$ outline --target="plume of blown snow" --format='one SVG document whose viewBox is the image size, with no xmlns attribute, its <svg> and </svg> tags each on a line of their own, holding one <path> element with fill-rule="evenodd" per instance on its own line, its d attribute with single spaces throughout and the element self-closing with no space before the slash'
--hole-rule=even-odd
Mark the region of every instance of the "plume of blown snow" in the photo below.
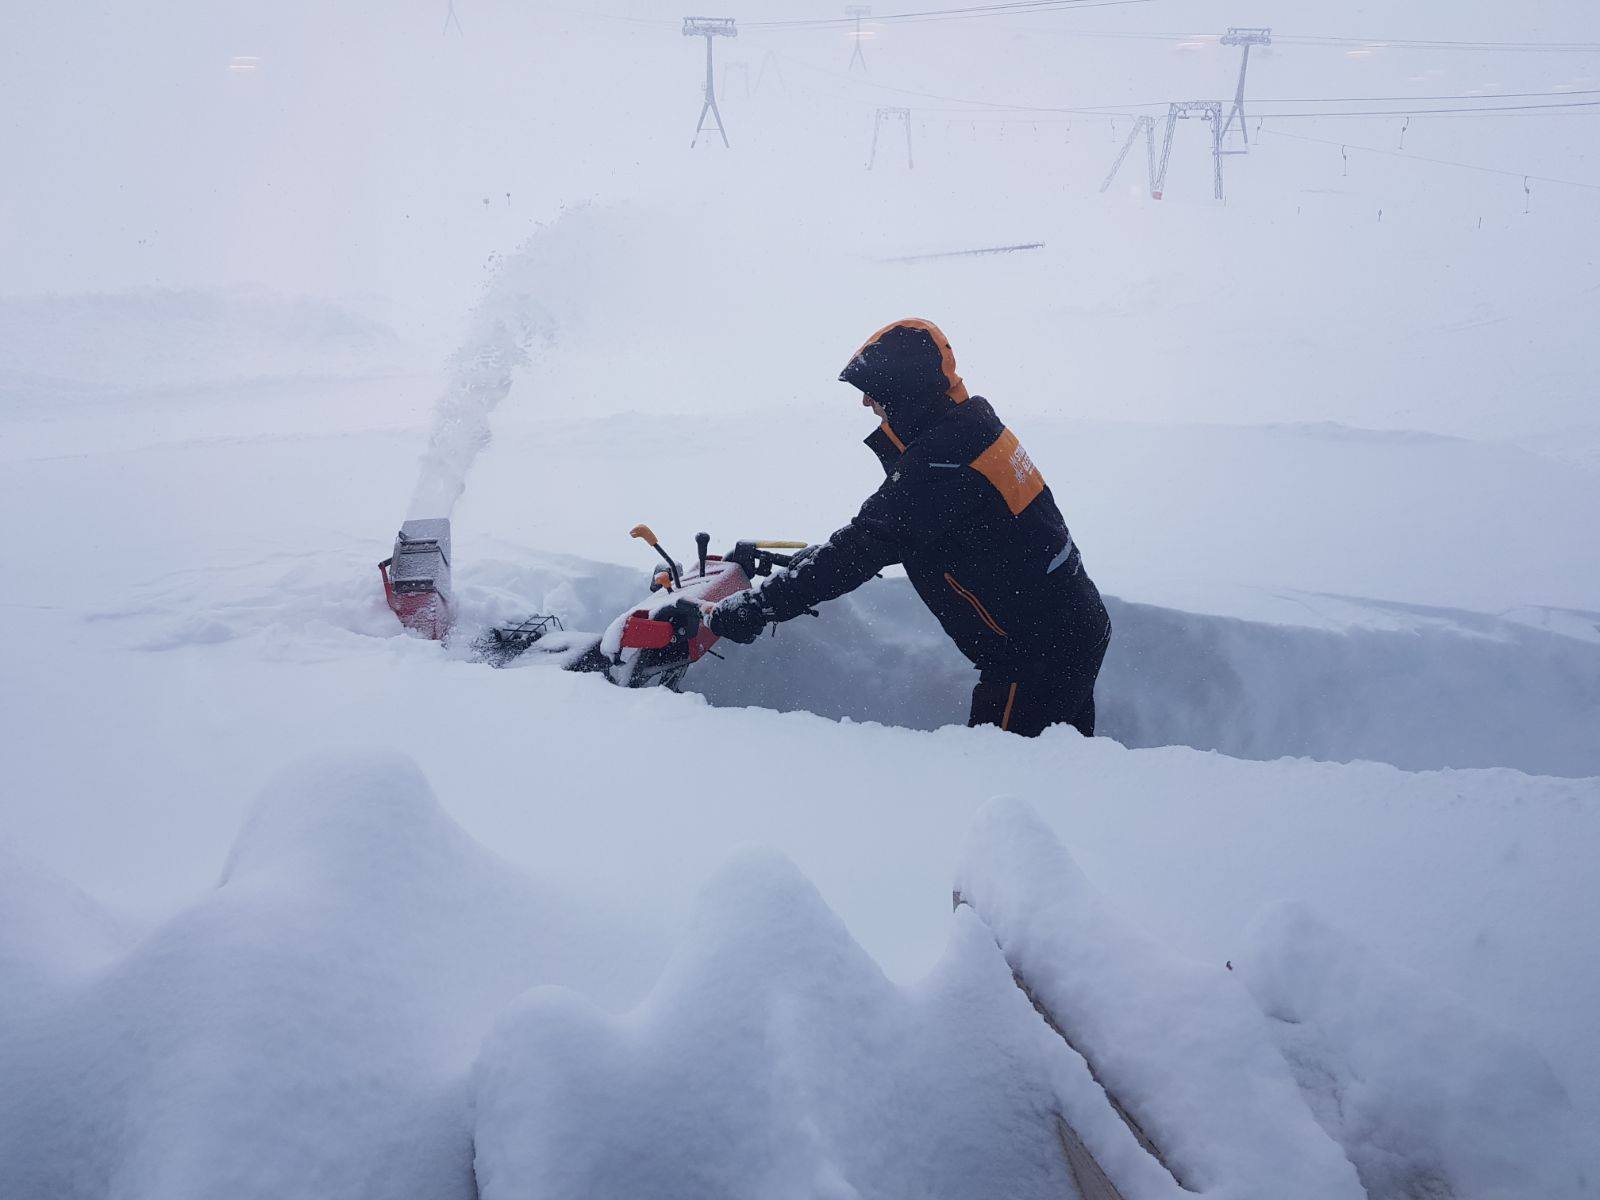
<svg viewBox="0 0 1600 1200">
<path fill-rule="evenodd" d="M 471 468 L 492 440 L 491 416 L 511 392 L 518 375 L 533 365 L 537 350 L 554 345 L 563 320 L 555 314 L 569 312 L 573 297 L 565 294 L 596 248 L 595 223 L 589 209 L 575 209 L 536 231 L 514 251 L 490 259 L 491 274 L 470 317 L 466 337 L 447 362 L 446 386 L 435 404 L 432 429 L 408 511 L 412 518 L 448 517 L 464 491 Z"/>
</svg>

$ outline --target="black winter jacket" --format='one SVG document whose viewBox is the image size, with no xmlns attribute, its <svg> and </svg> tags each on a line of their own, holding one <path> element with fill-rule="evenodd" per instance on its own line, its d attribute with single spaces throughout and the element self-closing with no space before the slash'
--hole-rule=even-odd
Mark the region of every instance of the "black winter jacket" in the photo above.
<svg viewBox="0 0 1600 1200">
<path fill-rule="evenodd" d="M 902 562 L 914 587 L 962 652 L 981 669 L 999 669 L 1042 662 L 1089 659 L 1111 636 L 1108 614 L 1051 493 L 1025 450 L 982 397 L 967 398 L 951 363 L 946 375 L 955 380 L 949 395 L 897 397 L 884 424 L 865 441 L 883 463 L 887 478 L 854 518 L 794 569 L 772 577 L 761 592 L 774 619 L 788 620 L 815 605 L 853 590 L 888 565 Z M 882 398 L 890 389 L 867 381 L 872 393 Z"/>
</svg>

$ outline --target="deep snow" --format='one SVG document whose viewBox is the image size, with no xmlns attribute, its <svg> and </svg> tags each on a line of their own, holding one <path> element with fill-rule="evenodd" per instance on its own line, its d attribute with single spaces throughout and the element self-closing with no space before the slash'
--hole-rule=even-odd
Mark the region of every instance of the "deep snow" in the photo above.
<svg viewBox="0 0 1600 1200">
<path fill-rule="evenodd" d="M 955 877 L 955 914 L 935 887 L 919 896 L 944 948 L 920 980 L 893 983 L 795 865 L 774 851 L 742 850 L 711 876 L 673 932 L 532 882 L 476 843 L 446 816 L 414 763 L 392 752 L 345 751 L 302 761 L 272 780 L 245 820 L 214 887 L 131 946 L 88 945 L 80 930 L 105 924 L 74 900 L 41 919 L 35 882 L 34 956 L 0 958 L 0 988 L 36 1002 L 11 1006 L 0 1034 L 0 1163 L 17 1194 L 66 1197 L 307 1196 L 666 1196 L 1063 1195 L 1102 1172 L 1127 1200 L 1409 1197 L 1589 1196 L 1594 1147 L 1550 1065 L 1527 1043 L 1412 974 L 1383 964 L 1300 908 L 1268 909 L 1236 963 L 1186 961 L 1113 911 L 1027 804 L 997 801 L 979 810 Z M 761 755 L 794 719 L 724 713 Z M 1033 771 L 1081 760 L 1096 745 L 1064 732 Z M 736 777 L 737 763 L 695 772 L 706 792 Z M 896 757 L 924 749 L 903 738 Z"/>
<path fill-rule="evenodd" d="M 1095 1088 L 1081 1063 L 1072 1063 L 1034 1015 L 990 941 L 971 919 L 957 922 L 948 951 L 926 980 L 905 989 L 891 984 L 794 867 L 769 853 L 739 857 L 707 883 L 664 975 L 643 1006 L 611 1021 L 571 994 L 535 992 L 516 1005 L 485 1044 L 477 1072 L 478 1176 L 484 1197 L 627 1195 L 672 1196 L 967 1196 L 993 1191 L 1013 1196 L 1061 1196 L 1071 1185 L 1048 1117 L 1058 1092 L 1077 1093 L 1093 1118 L 1090 1136 L 1121 1151 L 1122 1174 L 1144 1182 L 1147 1195 L 1171 1195 L 1108 1109 L 1092 1107 Z"/>
<path fill-rule="evenodd" d="M 298 379 L 282 346 L 284 372 L 249 388 L 149 385 L 111 406 L 61 402 L 12 410 L 3 448 L 13 576 L 7 668 L 28 703 L 8 705 L 6 817 L 12 843 L 103 897 L 134 930 L 155 927 L 209 882 L 251 796 L 298 750 L 356 740 L 415 753 L 466 827 L 550 887 L 681 921 L 697 888 L 745 841 L 771 843 L 793 858 L 898 987 L 927 973 L 949 938 L 942 906 L 963 825 L 984 798 L 1008 791 L 1035 801 L 1115 907 L 1186 956 L 1212 965 L 1241 955 L 1240 931 L 1273 899 L 1300 900 L 1534 1045 L 1591 1128 L 1600 1112 L 1600 1052 L 1589 1015 L 1600 999 L 1586 914 L 1595 908 L 1596 785 L 1498 770 L 1415 774 L 1369 763 L 1247 762 L 1180 749 L 1133 752 L 1060 734 L 1029 747 L 958 728 L 929 733 L 854 723 L 866 718 L 926 727 L 959 717 L 967 672 L 939 646 L 894 578 L 696 678 L 715 702 L 809 709 L 853 721 L 703 708 L 691 697 L 632 695 L 535 667 L 498 672 L 399 635 L 374 583 L 448 381 L 383 356 L 326 384 Z M 1179 741 L 1251 756 L 1387 757 L 1407 768 L 1490 763 L 1578 775 L 1593 771 L 1592 563 L 1568 553 L 1600 487 L 1586 468 L 1504 444 L 1314 428 L 1172 427 L 1012 418 L 1052 475 L 1097 578 L 1122 597 L 1105 695 L 1107 729 L 1135 744 Z M 872 482 L 849 407 L 799 404 L 766 422 L 646 415 L 553 420 L 541 410 L 535 357 L 503 397 L 456 514 L 461 598 L 475 620 L 546 609 L 596 631 L 636 592 L 644 570 L 622 531 L 647 516 L 682 554 L 700 525 L 722 537 L 825 532 Z M 464 1094 L 468 1035 L 519 988 L 508 984 L 446 1019 L 442 1000 L 412 1039 L 458 1038 L 417 1080 L 432 1135 L 412 1141 L 441 1190 L 463 1186 L 465 1125 L 440 1116 Z M 57 1036 L 91 1049 L 123 1036 L 163 1039 L 196 1019 L 182 998 L 139 977 L 129 986 L 162 1002 L 107 1016 L 124 992 L 85 992 Z M 173 1166 L 158 1124 L 83 1158 L 88 1193 L 125 1168 L 140 1187 L 246 1186 L 217 1159 Z M 161 1094 L 179 1122 L 218 1103 L 213 1079 L 129 1059 L 85 1120 L 130 1097 Z M 85 1083 L 69 1073 L 22 1135 L 60 1147 Z M 1360 1160 L 1371 1140 L 1324 1122 L 1371 1178 L 1412 1179 L 1410 1149 L 1435 1144 L 1425 1122 L 1397 1164 Z M 1316 526 L 1357 477 L 1384 499 Z M 1442 533 L 1420 566 L 1391 512 Z M 1132 482 L 1179 478 L 1183 503 L 1159 509 Z M 1270 505 L 1240 500 L 1236 481 L 1280 471 Z M 365 1085 L 329 1082 L 327 1102 L 361 1111 Z M 177 956 L 197 973 L 222 943 L 200 939 Z M 356 1121 L 352 1138 L 386 1146 L 393 1126 Z M 368 1018 L 386 1010 L 392 991 L 355 991 Z M 1541 541 L 1521 536 L 1528 513 L 1499 499 L 1526 494 Z M 341 996 L 344 976 L 313 971 Z M 208 1146 L 234 1134 L 206 1123 Z M 1318 528 L 1308 545 L 1282 531 Z"/>
<path fill-rule="evenodd" d="M 1259 917 L 1238 969 L 1272 1025 L 1274 1035 L 1319 1121 L 1346 1150 L 1370 1196 L 1471 1195 L 1516 1197 L 1583 1194 L 1594 1189 L 1597 1166 L 1593 1123 L 1575 1113 L 1553 1069 L 1530 1051 L 1519 1031 L 1498 1028 L 1415 972 L 1381 960 L 1301 906 L 1281 903 Z"/>
<path fill-rule="evenodd" d="M 494 1012 L 529 985 L 561 981 L 617 1003 L 640 993 L 652 977 L 661 936 L 535 885 L 465 836 L 444 814 L 415 765 L 394 754 L 348 754 L 301 764 L 278 778 L 257 803 L 228 855 L 219 883 L 101 970 L 56 985 L 49 1007 L 9 1017 L 0 1039 L 0 1159 L 9 1194 L 40 1197 L 375 1196 L 472 1196 L 467 1068 Z M 61 923 L 50 933 L 66 966 L 74 952 Z M 5 993 L 13 996 L 15 965 L 6 963 Z"/>
<path fill-rule="evenodd" d="M 649 4 L 608 12 L 460 3 L 465 32 L 441 38 L 431 6 L 286 4 L 249 15 L 188 0 L 153 12 L 19 11 L 0 88 L 9 155 L 0 197 L 0 524 L 6 531 L 0 690 L 0 1164 L 26 1195 L 465 1194 L 474 1151 L 495 1195 L 581 1178 L 624 1139 L 641 1173 L 685 1160 L 660 1134 L 681 1131 L 708 1172 L 833 1196 L 905 1183 L 857 1133 L 927 1164 L 1007 1161 L 1020 1190 L 1066 1184 L 1043 1114 L 1056 1102 L 1131 1197 L 1173 1191 L 1005 976 L 1009 964 L 1088 1007 L 1078 1028 L 1093 1064 L 1196 1176 L 1249 1195 L 1287 1145 L 1332 1193 L 1356 1173 L 1368 1195 L 1562 1196 L 1600 1124 L 1600 973 L 1590 915 L 1600 907 L 1600 554 L 1600 428 L 1592 415 L 1595 197 L 1585 115 L 1279 119 L 1263 99 L 1253 154 L 1229 159 L 1227 204 L 1210 203 L 1200 125 L 1181 129 L 1166 201 L 1144 199 L 1133 174 L 1097 193 L 1128 116 L 993 109 L 999 103 L 1088 107 L 1228 92 L 1236 59 L 1206 38 L 1141 36 L 1258 20 L 1290 33 L 1361 33 L 1361 47 L 1284 42 L 1251 60 L 1253 97 L 1593 92 L 1594 55 L 1407 48 L 1400 38 L 1593 40 L 1585 0 L 1492 5 L 1161 4 L 883 27 L 852 78 L 838 29 L 744 31 L 719 49 L 734 153 L 687 151 L 701 50 Z M 409 504 L 455 506 L 459 588 L 471 622 L 544 610 L 600 631 L 649 565 L 625 530 L 645 519 L 684 557 L 694 535 L 823 537 L 875 483 L 864 414 L 833 376 L 864 332 L 911 312 L 935 318 L 1050 480 L 1118 623 L 1101 699 L 1107 740 L 1056 732 L 1030 745 L 957 727 L 969 678 L 894 577 L 690 679 L 703 696 L 637 695 L 536 667 L 498 672 L 397 634 L 373 570 Z M 1020 818 L 978 823 L 1013 854 L 978 887 L 966 833 L 988 797 L 1030 803 L 1077 868 Z M 1150 1082 L 1175 1068 L 1102 1034 L 1140 1020 L 1199 1042 L 1168 1096 Z M 910 104 L 917 164 L 863 162 L 877 105 Z M 1257 1104 L 1270 1138 L 1196 1105 L 1207 1087 Z M 1041 249 L 976 258 L 889 259 L 1022 241 Z M 700 1105 L 665 1132 L 657 1096 L 689 1089 Z M 873 1098 L 934 1093 L 923 1125 Z M 763 934 L 781 925 L 820 959 L 787 958 Z M 986 913 L 947 909 L 956 874 Z M 929 1075 L 924 1045 L 948 1046 L 949 1076 Z"/>
</svg>

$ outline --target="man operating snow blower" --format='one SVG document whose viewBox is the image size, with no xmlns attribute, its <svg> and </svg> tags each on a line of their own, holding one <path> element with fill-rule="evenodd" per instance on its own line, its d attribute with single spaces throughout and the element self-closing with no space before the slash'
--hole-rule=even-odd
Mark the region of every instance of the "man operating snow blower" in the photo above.
<svg viewBox="0 0 1600 1200">
<path fill-rule="evenodd" d="M 902 563 L 915 589 L 955 643 L 982 672 L 973 692 L 969 725 L 990 724 L 1028 737 L 1063 722 L 1092 737 L 1095 722 L 1094 685 L 1112 632 L 1107 612 L 1047 485 L 1024 449 L 983 397 L 969 397 L 944 334 L 929 321 L 908 318 L 881 329 L 851 358 L 839 378 L 857 389 L 882 424 L 865 441 L 882 462 L 888 477 L 848 524 L 756 589 L 720 602 L 709 615 L 711 632 L 738 642 L 752 642 L 768 623 L 787 621 L 861 585 L 887 565 Z"/>
</svg>

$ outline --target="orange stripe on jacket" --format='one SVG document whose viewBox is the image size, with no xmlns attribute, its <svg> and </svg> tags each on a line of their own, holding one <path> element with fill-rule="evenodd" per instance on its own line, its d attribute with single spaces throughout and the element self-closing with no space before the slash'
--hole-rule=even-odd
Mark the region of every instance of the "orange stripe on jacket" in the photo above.
<svg viewBox="0 0 1600 1200">
<path fill-rule="evenodd" d="M 944 578 L 952 589 L 970 604 L 988 627 L 1001 637 L 1007 637 L 1005 630 L 998 625 L 986 608 L 974 593 L 963 587 L 950 573 L 946 571 Z"/>
<path fill-rule="evenodd" d="M 939 328 L 931 322 L 921 318 L 909 318 L 894 322 L 880 329 L 864 342 L 851 358 L 855 358 L 893 329 L 902 327 L 920 330 L 929 334 L 940 353 L 942 371 L 949 385 L 946 395 L 956 403 L 963 403 L 970 397 L 961 377 L 957 374 L 953 350 L 948 340 Z"/>
<path fill-rule="evenodd" d="M 1019 683 L 1013 682 L 1010 686 L 1007 700 L 1000 727 L 1004 732 L 1008 730 Z"/>
<path fill-rule="evenodd" d="M 1026 451 L 1013 433 L 1006 428 L 992 445 L 969 464 L 982 474 L 1000 493 L 1014 517 L 1025 509 L 1044 491 L 1044 481 Z"/>
</svg>

